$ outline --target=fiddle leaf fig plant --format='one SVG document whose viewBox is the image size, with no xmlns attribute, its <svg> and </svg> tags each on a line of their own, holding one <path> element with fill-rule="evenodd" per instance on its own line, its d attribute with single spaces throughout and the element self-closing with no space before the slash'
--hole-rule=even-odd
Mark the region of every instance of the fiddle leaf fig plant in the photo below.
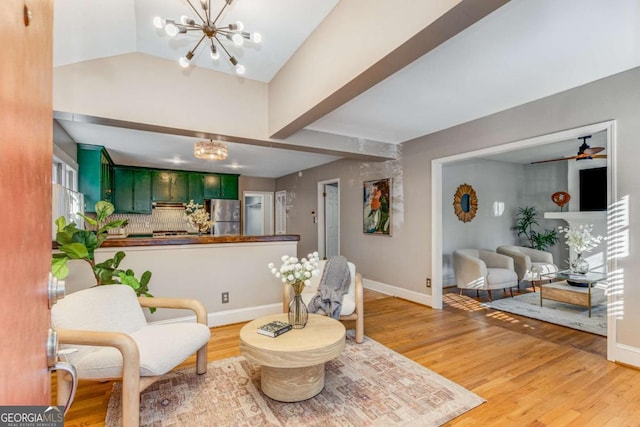
<svg viewBox="0 0 640 427">
<path fill-rule="evenodd" d="M 125 284 L 133 288 L 138 296 L 152 297 L 147 286 L 151 278 L 151 272 L 145 271 L 138 280 L 131 269 L 124 270 L 119 268 L 120 264 L 125 257 L 125 253 L 119 250 L 114 256 L 99 263 L 95 262 L 95 252 L 107 238 L 108 230 L 122 227 L 127 224 L 127 220 L 120 220 L 108 221 L 108 217 L 114 212 L 114 207 L 110 202 L 100 201 L 95 204 L 96 218 L 80 214 L 88 224 L 94 226 L 95 230 L 87 230 L 78 228 L 75 222 L 67 223 L 63 215 L 56 220 L 57 231 L 56 237 L 59 253 L 54 253 L 52 257 L 52 274 L 59 279 L 64 279 L 69 273 L 67 262 L 71 260 L 83 260 L 89 264 L 94 275 L 97 285 Z M 151 312 L 155 312 L 155 308 L 150 308 Z"/>
<path fill-rule="evenodd" d="M 516 230 L 518 237 L 525 237 L 528 247 L 540 250 L 543 250 L 554 245 L 560 240 L 555 229 L 550 230 L 546 229 L 542 232 L 536 231 L 534 227 L 539 225 L 537 218 L 539 214 L 537 210 L 534 206 L 526 206 L 518 209 L 516 216 L 516 225 L 512 229 Z"/>
</svg>

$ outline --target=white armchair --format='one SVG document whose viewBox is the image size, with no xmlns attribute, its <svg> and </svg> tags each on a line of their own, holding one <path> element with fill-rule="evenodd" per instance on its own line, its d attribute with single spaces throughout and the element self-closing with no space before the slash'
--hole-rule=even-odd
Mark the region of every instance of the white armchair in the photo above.
<svg viewBox="0 0 640 427">
<path fill-rule="evenodd" d="M 492 298 L 491 291 L 497 289 L 504 289 L 509 288 L 512 297 L 513 295 L 511 287 L 517 287 L 518 284 L 517 275 L 514 269 L 514 265 L 513 258 L 487 250 L 475 249 L 460 249 L 453 252 L 454 264 L 454 269 L 457 286 L 462 294 L 462 289 L 475 289 L 479 295 L 479 290 L 487 290 L 490 301 Z"/>
<path fill-rule="evenodd" d="M 526 247 L 516 246 L 499 246 L 495 252 L 511 257 L 514 261 L 514 266 L 519 282 L 524 281 L 528 281 L 532 284 L 534 292 L 536 291 L 535 286 L 536 281 L 540 280 L 541 275 L 556 272 L 560 269 L 553 263 L 553 255 L 549 252 Z"/>
<path fill-rule="evenodd" d="M 78 349 L 74 352 L 59 357 L 75 367 L 79 379 L 97 380 L 102 381 L 122 378 L 123 385 L 122 400 L 123 426 L 139 426 L 139 393 L 197 351 L 197 374 L 204 374 L 207 369 L 207 344 L 210 337 L 206 310 L 200 302 L 190 299 L 158 298 L 137 298 L 132 288 L 126 285 L 103 285 L 72 293 L 52 307 L 52 327 L 57 330 L 61 349 Z M 152 325 L 147 324 L 142 307 L 185 308 L 195 312 L 197 323 L 183 323 Z M 65 402 L 70 388 L 65 374 L 58 374 L 58 402 Z"/>
<path fill-rule="evenodd" d="M 351 320 L 355 321 L 356 342 L 361 344 L 364 340 L 364 310 L 363 291 L 361 275 L 357 273 L 354 263 L 348 262 L 351 280 L 348 292 L 344 295 L 340 315 L 340 320 L 343 321 Z M 311 278 L 311 284 L 305 287 L 301 295 L 304 303 L 308 305 L 312 298 L 316 295 L 320 281 L 321 274 Z M 283 312 L 287 312 L 289 303 L 293 297 L 293 291 L 292 286 L 285 284 L 283 290 Z M 318 268 L 321 273 L 324 271 L 326 260 L 320 260 Z"/>
</svg>

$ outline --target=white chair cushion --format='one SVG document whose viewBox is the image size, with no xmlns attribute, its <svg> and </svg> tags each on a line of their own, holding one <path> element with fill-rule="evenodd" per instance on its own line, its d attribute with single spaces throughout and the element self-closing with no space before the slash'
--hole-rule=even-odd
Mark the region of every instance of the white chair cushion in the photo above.
<svg viewBox="0 0 640 427">
<path fill-rule="evenodd" d="M 541 275 L 546 274 L 557 272 L 559 271 L 558 267 L 554 264 L 534 262 L 532 262 L 532 266 L 531 271 L 537 275 Z"/>
<path fill-rule="evenodd" d="M 340 312 L 340 316 L 346 316 L 350 315 L 354 313 L 356 308 L 355 299 L 354 295 L 348 294 L 343 295 L 343 300 Z M 308 305 L 311 300 L 316 294 L 316 292 L 304 292 L 301 294 L 304 304 Z M 326 314 L 321 308 L 316 314 Z"/>
<path fill-rule="evenodd" d="M 146 376 L 163 375 L 179 364 L 208 342 L 210 335 L 209 328 L 203 324 L 195 323 L 175 323 L 177 324 L 148 325 L 130 335 L 138 345 L 140 356 L 140 376 Z M 69 355 L 65 358 L 76 367 L 79 379 L 87 379 L 117 378 L 122 376 L 122 356 L 119 350 L 112 347 L 96 347 L 82 346 L 83 350 Z M 67 348 L 77 348 L 78 346 L 68 345 Z"/>
<path fill-rule="evenodd" d="M 129 285 L 101 285 L 69 294 L 52 307 L 52 324 L 54 328 L 65 329 L 79 329 L 95 331 L 103 331 L 131 333 L 145 327 L 147 323 L 134 291 Z"/>
<path fill-rule="evenodd" d="M 487 268 L 487 275 L 488 289 L 499 289 L 511 287 L 517 287 L 518 283 L 517 275 L 515 271 L 506 269 L 498 268 Z"/>
<path fill-rule="evenodd" d="M 351 262 L 347 262 L 350 274 L 350 283 L 348 291 L 344 296 L 340 314 L 342 316 L 348 316 L 355 312 L 356 305 L 355 302 L 355 288 L 356 266 Z M 327 260 L 321 260 L 318 267 L 319 273 L 317 276 L 311 278 L 311 284 L 305 287 L 302 294 L 303 301 L 307 305 L 316 294 L 324 268 L 326 264 Z M 320 310 L 319 310 L 319 314 L 327 314 Z"/>
</svg>

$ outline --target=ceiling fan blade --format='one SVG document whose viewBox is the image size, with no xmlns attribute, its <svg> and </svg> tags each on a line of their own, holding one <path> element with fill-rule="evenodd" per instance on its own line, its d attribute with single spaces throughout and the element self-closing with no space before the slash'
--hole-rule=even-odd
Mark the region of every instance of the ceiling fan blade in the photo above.
<svg viewBox="0 0 640 427">
<path fill-rule="evenodd" d="M 552 162 L 559 161 L 576 159 L 580 157 L 578 156 L 572 156 L 570 157 L 560 158 L 545 160 L 541 161 L 531 162 L 531 164 L 535 164 Z"/>
<path fill-rule="evenodd" d="M 598 153 L 604 150 L 604 147 L 591 147 L 584 150 L 584 154 L 587 156 L 589 156 L 593 157 L 593 155 Z"/>
<path fill-rule="evenodd" d="M 606 159 L 607 157 L 606 153 L 601 155 L 592 155 L 591 158 L 597 158 Z"/>
</svg>

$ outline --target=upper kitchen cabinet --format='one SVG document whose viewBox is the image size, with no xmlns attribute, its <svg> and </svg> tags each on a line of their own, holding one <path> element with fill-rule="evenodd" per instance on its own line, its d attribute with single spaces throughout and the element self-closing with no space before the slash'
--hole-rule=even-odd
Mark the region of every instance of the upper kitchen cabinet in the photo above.
<svg viewBox="0 0 640 427">
<path fill-rule="evenodd" d="M 187 203 L 189 195 L 188 190 L 189 181 L 187 172 L 180 172 L 164 170 L 153 170 L 151 175 L 152 187 L 152 201 L 174 202 Z"/>
<path fill-rule="evenodd" d="M 116 212 L 123 213 L 151 213 L 152 208 L 151 197 L 151 171 L 147 169 L 121 167 L 115 166 L 114 171 L 115 203 L 114 203 Z"/>
<path fill-rule="evenodd" d="M 84 211 L 95 213 L 95 204 L 101 200 L 113 202 L 113 163 L 106 150 L 101 146 L 82 144 L 78 144 L 77 148 L 78 176 L 78 190 L 84 194 Z"/>
<path fill-rule="evenodd" d="M 188 173 L 188 199 L 191 200 L 198 204 L 203 204 L 204 194 L 204 175 L 200 173 Z"/>
<path fill-rule="evenodd" d="M 229 199 L 238 200 L 238 175 L 233 175 L 221 174 L 220 177 L 220 199 Z"/>
<path fill-rule="evenodd" d="M 220 198 L 220 175 L 214 174 L 205 174 L 204 177 L 204 199 L 216 199 Z"/>
</svg>

